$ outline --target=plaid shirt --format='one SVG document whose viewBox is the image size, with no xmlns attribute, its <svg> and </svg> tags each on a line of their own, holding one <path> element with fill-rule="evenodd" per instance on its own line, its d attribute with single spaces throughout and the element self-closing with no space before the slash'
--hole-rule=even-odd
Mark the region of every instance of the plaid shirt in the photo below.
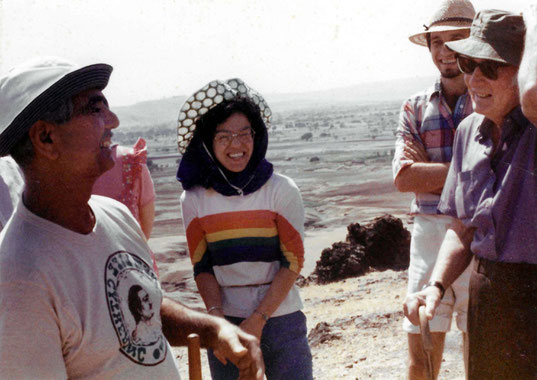
<svg viewBox="0 0 537 380">
<path fill-rule="evenodd" d="M 414 162 L 403 157 L 403 150 L 406 140 L 413 140 L 423 146 L 428 154 L 431 162 L 450 162 L 452 157 L 452 147 L 456 129 L 460 122 L 473 111 L 470 97 L 467 93 L 460 96 L 457 101 L 454 112 L 451 111 L 442 93 L 440 79 L 431 88 L 412 97 L 403 103 L 396 134 L 396 147 L 392 165 L 394 180 L 402 169 Z M 411 206 L 411 214 L 437 214 L 437 206 L 440 199 L 439 195 L 428 193 L 416 193 Z"/>
</svg>

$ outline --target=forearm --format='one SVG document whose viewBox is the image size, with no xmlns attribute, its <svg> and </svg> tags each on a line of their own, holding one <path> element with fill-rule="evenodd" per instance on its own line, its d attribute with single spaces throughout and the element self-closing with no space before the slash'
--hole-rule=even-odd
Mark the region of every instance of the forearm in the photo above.
<svg viewBox="0 0 537 380">
<path fill-rule="evenodd" d="M 209 273 L 202 273 L 196 276 L 196 283 L 200 294 L 208 312 L 212 315 L 219 316 L 223 316 L 222 301 L 221 290 L 219 285 L 216 279 L 213 274 Z"/>
<path fill-rule="evenodd" d="M 525 48 L 519 70 L 518 77 L 519 86 L 522 109 L 527 118 L 535 125 L 537 125 L 537 4 L 531 4 L 523 14 L 526 28 Z"/>
<path fill-rule="evenodd" d="M 448 287 L 459 277 L 469 264 L 472 258 L 472 254 L 470 248 L 473 238 L 475 229 L 466 227 L 458 218 L 454 220 L 447 232 L 440 249 L 438 257 L 431 277 L 431 281 L 438 281 L 443 284 L 444 288 Z"/>
<path fill-rule="evenodd" d="M 218 324 L 218 319 L 207 314 L 195 311 L 181 304 L 164 297 L 161 307 L 161 311 L 162 329 L 164 334 L 172 346 L 184 346 L 187 342 L 187 336 L 192 333 L 197 333 L 200 337 L 202 347 L 212 347 L 217 338 Z"/>
<path fill-rule="evenodd" d="M 460 220 L 455 219 L 448 230 L 442 244 L 430 281 L 438 281 L 446 289 L 455 281 L 469 264 L 472 257 L 470 246 L 473 239 L 474 229 L 465 227 Z M 435 311 L 441 301 L 442 295 L 440 289 L 435 286 L 429 286 L 418 292 L 408 294 L 403 305 L 404 315 L 415 325 L 419 325 L 419 307 L 425 304 L 427 319 L 432 319 Z"/>
<path fill-rule="evenodd" d="M 146 238 L 149 239 L 152 231 L 154 221 L 155 213 L 155 205 L 154 201 L 153 201 L 141 207 L 140 207 L 139 211 L 140 223 L 141 228 Z"/>
<path fill-rule="evenodd" d="M 282 267 L 277 273 L 272 282 L 265 296 L 255 311 L 269 316 L 273 314 L 284 300 L 293 286 L 298 276 L 298 274 L 286 268 Z"/>
<path fill-rule="evenodd" d="M 401 170 L 394 181 L 395 185 L 400 192 L 429 193 L 440 193 L 446 179 L 450 163 L 415 162 Z"/>
<path fill-rule="evenodd" d="M 278 308 L 283 301 L 287 296 L 295 281 L 298 275 L 294 272 L 286 268 L 281 268 L 274 278 L 267 292 L 262 300 L 253 313 L 241 323 L 240 327 L 244 330 L 260 339 L 262 334 L 263 329 L 268 319 Z"/>
</svg>

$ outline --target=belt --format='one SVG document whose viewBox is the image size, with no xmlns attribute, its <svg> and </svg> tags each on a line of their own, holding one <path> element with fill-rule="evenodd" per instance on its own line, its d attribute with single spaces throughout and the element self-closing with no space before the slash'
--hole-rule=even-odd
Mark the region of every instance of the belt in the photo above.
<svg viewBox="0 0 537 380">
<path fill-rule="evenodd" d="M 256 284 L 239 285 L 235 285 L 219 286 L 222 288 L 235 288 L 252 287 L 250 288 L 265 286 L 265 285 L 269 285 L 273 282 L 266 282 L 268 283 Z"/>
<path fill-rule="evenodd" d="M 521 263 L 498 262 L 475 256 L 476 258 L 474 268 L 476 272 L 488 275 L 508 276 L 511 277 L 513 276 L 532 277 L 537 280 L 537 264 Z"/>
</svg>

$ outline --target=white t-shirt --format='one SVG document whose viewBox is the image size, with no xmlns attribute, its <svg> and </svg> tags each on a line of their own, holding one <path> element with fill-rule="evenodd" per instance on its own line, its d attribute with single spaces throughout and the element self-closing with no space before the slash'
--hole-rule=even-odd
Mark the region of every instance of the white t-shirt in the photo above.
<svg viewBox="0 0 537 380">
<path fill-rule="evenodd" d="M 74 232 L 33 214 L 20 201 L 12 218 L 0 235 L 0 378 L 38 379 L 179 379 L 179 373 L 169 345 L 162 333 L 160 315 L 162 292 L 157 278 L 153 270 L 148 246 L 137 223 L 125 206 L 114 200 L 93 195 L 89 202 L 96 219 L 93 231 L 85 235 Z"/>
<path fill-rule="evenodd" d="M 0 157 L 0 231 L 2 230 L 13 212 L 20 197 L 24 183 L 22 174 L 18 166 L 11 157 L 7 156 L 8 157 Z"/>
</svg>

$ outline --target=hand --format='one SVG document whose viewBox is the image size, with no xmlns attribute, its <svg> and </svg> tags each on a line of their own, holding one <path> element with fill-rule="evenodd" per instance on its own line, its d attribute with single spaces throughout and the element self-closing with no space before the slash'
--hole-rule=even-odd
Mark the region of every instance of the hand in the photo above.
<svg viewBox="0 0 537 380">
<path fill-rule="evenodd" d="M 403 153 L 404 157 L 415 162 L 430 162 L 430 158 L 429 158 L 428 154 L 422 145 L 413 140 L 405 139 L 405 146 L 403 149 Z"/>
<path fill-rule="evenodd" d="M 253 313 L 251 316 L 246 319 L 240 324 L 240 328 L 246 332 L 250 334 L 255 336 L 259 340 L 261 340 L 262 331 L 266 322 L 262 317 L 262 316 L 257 313 Z"/>
<path fill-rule="evenodd" d="M 421 291 L 407 295 L 403 304 L 404 314 L 410 321 L 413 325 L 420 326 L 419 315 L 419 308 L 421 305 L 425 305 L 427 319 L 430 320 L 434 317 L 435 311 L 441 300 L 441 291 L 435 286 L 429 286 Z"/>
<path fill-rule="evenodd" d="M 239 379 L 249 379 L 262 380 L 264 375 L 264 364 L 261 350 L 259 345 L 259 341 L 256 337 L 241 330 L 241 329 L 222 319 L 218 331 L 216 342 L 212 348 L 215 355 L 223 364 L 227 364 L 227 360 L 231 361 L 239 370 Z"/>
</svg>

